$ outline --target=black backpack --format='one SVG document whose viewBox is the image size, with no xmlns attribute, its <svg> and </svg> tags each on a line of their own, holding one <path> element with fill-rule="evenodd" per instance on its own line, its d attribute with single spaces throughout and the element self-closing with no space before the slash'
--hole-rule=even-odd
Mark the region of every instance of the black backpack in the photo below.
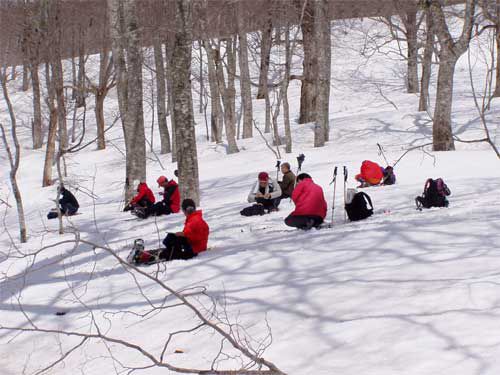
<svg viewBox="0 0 500 375">
<path fill-rule="evenodd" d="M 451 195 L 451 191 L 444 182 L 442 178 L 434 179 L 429 178 L 426 182 L 424 187 L 424 191 L 422 196 L 416 197 L 416 205 L 418 210 L 421 210 L 422 208 L 441 207 L 448 207 L 449 203 L 446 197 Z"/>
<path fill-rule="evenodd" d="M 366 193 L 362 192 L 357 192 L 354 196 L 351 202 L 345 205 L 345 209 L 350 221 L 356 221 L 365 219 L 369 217 L 373 214 L 373 207 L 371 199 Z"/>
<path fill-rule="evenodd" d="M 240 211 L 240 214 L 243 216 L 260 216 L 265 214 L 265 210 L 263 205 L 255 204 L 254 205 L 247 207 Z"/>
</svg>

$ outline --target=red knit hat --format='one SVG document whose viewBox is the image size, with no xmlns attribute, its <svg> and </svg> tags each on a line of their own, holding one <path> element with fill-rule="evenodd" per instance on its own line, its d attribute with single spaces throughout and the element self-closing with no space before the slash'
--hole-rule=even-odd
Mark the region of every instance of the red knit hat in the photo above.
<svg viewBox="0 0 500 375">
<path fill-rule="evenodd" d="M 158 185 L 162 185 L 163 183 L 168 181 L 167 177 L 163 176 L 160 176 L 157 180 Z"/>
<path fill-rule="evenodd" d="M 261 181 L 267 181 L 269 180 L 269 176 L 267 172 L 260 172 L 258 175 L 258 180 Z"/>
</svg>

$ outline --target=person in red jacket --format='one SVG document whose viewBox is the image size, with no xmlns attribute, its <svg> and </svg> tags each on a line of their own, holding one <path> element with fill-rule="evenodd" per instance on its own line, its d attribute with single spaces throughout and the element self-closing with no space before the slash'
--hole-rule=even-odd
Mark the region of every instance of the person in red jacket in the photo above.
<svg viewBox="0 0 500 375">
<path fill-rule="evenodd" d="M 313 227 L 319 227 L 323 222 L 327 212 L 327 204 L 324 197 L 323 189 L 318 185 L 314 183 L 310 175 L 306 173 L 301 173 L 297 178 L 297 184 L 292 194 L 292 199 L 295 204 L 296 208 L 285 220 L 285 224 L 289 226 L 307 230 Z"/>
<path fill-rule="evenodd" d="M 153 193 L 146 183 L 138 180 L 134 180 L 133 185 L 137 193 L 125 207 L 124 212 L 142 208 L 144 209 L 152 206 L 155 202 L 155 198 Z"/>
<path fill-rule="evenodd" d="M 360 183 L 360 187 L 366 187 L 380 184 L 384 176 L 384 169 L 374 162 L 367 160 L 362 162 L 360 173 L 355 176 L 355 179 Z"/>
<path fill-rule="evenodd" d="M 150 207 L 145 209 L 142 213 L 138 213 L 138 216 L 142 218 L 146 218 L 152 215 L 157 216 L 164 215 L 168 215 L 174 213 L 178 213 L 180 210 L 180 195 L 177 183 L 173 179 L 169 181 L 166 176 L 160 176 L 157 180 L 158 186 L 164 188 L 164 191 L 159 194 L 163 196 L 163 199 L 157 203 Z"/>
<path fill-rule="evenodd" d="M 207 250 L 207 246 L 209 234 L 209 226 L 203 219 L 201 210 L 196 210 L 195 202 L 191 199 L 184 199 L 182 203 L 182 210 L 186 218 L 183 231 L 175 233 L 169 233 L 163 241 L 165 248 L 160 254 L 159 258 L 163 260 L 188 259 L 195 257 L 200 253 Z"/>
</svg>

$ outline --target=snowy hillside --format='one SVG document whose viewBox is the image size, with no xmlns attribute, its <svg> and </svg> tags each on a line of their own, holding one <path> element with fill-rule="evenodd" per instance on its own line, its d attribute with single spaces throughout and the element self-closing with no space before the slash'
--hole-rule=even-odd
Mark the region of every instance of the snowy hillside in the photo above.
<svg viewBox="0 0 500 375">
<path fill-rule="evenodd" d="M 263 356 L 288 374 L 306 375 L 364 375 L 496 374 L 500 373 L 500 166 L 498 159 L 486 144 L 457 144 L 457 151 L 441 153 L 409 152 L 396 167 L 397 185 L 365 189 L 375 205 L 375 215 L 364 221 L 349 224 L 344 220 L 342 180 L 338 184 L 332 228 L 305 232 L 286 227 L 282 221 L 293 209 L 293 203 L 283 200 L 279 211 L 262 217 L 244 218 L 238 212 L 247 205 L 246 197 L 259 171 L 267 170 L 274 179 L 275 157 L 258 135 L 250 140 L 238 140 L 242 152 L 226 156 L 224 147 L 206 142 L 204 120 L 199 116 L 197 130 L 203 214 L 211 228 L 209 250 L 195 259 L 141 268 L 176 290 L 189 290 L 190 300 L 212 317 L 211 297 L 218 303 L 218 316 L 243 326 L 255 342 L 269 346 Z M 106 246 L 125 258 L 135 238 L 145 238 L 147 248 L 158 247 L 166 232 L 181 230 L 185 218 L 180 214 L 139 221 L 120 211 L 124 168 L 122 132 L 119 123 L 106 134 L 110 142 L 106 151 L 94 151 L 94 145 L 67 158 L 68 186 L 82 186 L 76 193 L 81 204 L 80 215 L 65 220 L 67 234 L 58 236 L 57 220 L 48 222 L 45 217 L 55 195 L 55 187 L 41 188 L 44 151 L 29 150 L 29 128 L 24 128 L 20 136 L 24 143 L 19 180 L 23 196 L 30 239 L 24 246 L 17 243 L 17 218 L 15 210 L 2 208 L 0 264 L 0 327 L 23 327 L 96 333 L 98 329 L 110 337 L 127 340 L 159 356 L 170 331 L 193 328 L 194 314 L 184 307 L 163 308 L 178 302 L 156 283 L 119 263 L 109 252 L 84 244 L 65 243 L 76 229 L 83 240 Z M 418 96 L 406 94 L 403 81 L 388 65 L 396 66 L 381 52 L 367 62 L 360 55 L 362 35 L 337 35 L 332 57 L 331 140 L 324 148 L 312 149 L 313 126 L 293 123 L 294 153 L 281 156 L 296 169 L 296 155 L 305 153 L 304 169 L 325 191 L 331 217 L 333 189 L 330 183 L 334 166 L 348 166 L 348 187 L 356 186 L 352 177 L 366 158 L 384 164 L 376 144 L 384 145 L 389 162 L 396 160 L 407 148 L 432 142 L 431 123 L 427 114 L 417 112 Z M 0 332 L 0 375 L 30 374 L 42 369 L 82 340 L 58 334 Z M 47 373 L 54 374 L 174 373 L 162 368 L 147 368 L 152 364 L 132 348 L 97 340 L 84 343 Z M 209 368 L 220 347 L 220 339 L 207 327 L 174 338 L 164 357 L 175 366 Z M 466 55 L 457 67 L 453 121 L 457 135 L 466 139 L 481 138 L 481 127 L 470 89 Z M 428 177 L 442 177 L 452 191 L 449 208 L 416 212 L 414 201 Z M 172 178 L 175 167 L 169 157 L 149 153 L 147 183 L 157 191 L 155 181 L 161 173 Z M 0 151 L 0 197 L 14 204 L 9 192 L 7 161 Z M 497 143 L 500 139 L 498 98 L 489 113 Z M 293 120 L 298 116 L 299 87 L 295 83 L 289 92 Z M 218 368 L 239 367 L 239 358 L 221 357 Z M 12 97 L 21 114 L 30 97 L 17 93 Z M 479 58 L 473 58 L 478 88 L 485 69 Z M 114 93 L 105 105 L 110 123 L 117 106 Z M 264 123 L 263 104 L 256 101 L 259 125 Z M 43 247 L 36 256 L 22 257 Z"/>
</svg>

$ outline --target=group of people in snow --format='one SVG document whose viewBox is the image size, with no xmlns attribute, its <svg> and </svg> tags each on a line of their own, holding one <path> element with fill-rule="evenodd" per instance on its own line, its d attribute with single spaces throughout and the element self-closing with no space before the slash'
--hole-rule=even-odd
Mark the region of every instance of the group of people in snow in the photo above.
<svg viewBox="0 0 500 375">
<path fill-rule="evenodd" d="M 158 187 L 164 189 L 159 194 L 161 199 L 157 202 L 153 192 L 144 181 L 134 180 L 133 184 L 136 195 L 124 206 L 124 212 L 129 211 L 143 219 L 153 216 L 168 215 L 182 211 L 186 218 L 183 230 L 175 233 L 168 233 L 163 242 L 164 248 L 152 252 L 142 250 L 136 253 L 134 260 L 138 263 L 148 263 L 154 259 L 158 260 L 191 259 L 207 249 L 210 228 L 203 218 L 202 210 L 197 210 L 195 202 L 191 199 L 180 200 L 179 186 L 175 180 L 160 175 L 157 180 Z M 327 212 L 327 204 L 322 187 L 315 183 L 309 174 L 301 173 L 296 176 L 291 170 L 289 163 L 282 163 L 280 167 L 283 176 L 281 181 L 274 181 L 267 172 L 258 172 L 257 181 L 253 184 L 247 199 L 252 206 L 244 208 L 240 213 L 245 216 L 261 215 L 279 210 L 279 205 L 283 199 L 291 199 L 296 208 L 283 221 L 288 226 L 306 230 L 320 227 L 324 222 Z M 392 185 L 397 181 L 392 166 L 384 168 L 374 162 L 365 160 L 355 178 L 359 183 L 359 188 L 377 185 Z M 426 183 L 423 197 L 417 197 L 417 207 L 447 206 L 446 196 L 451 193 L 442 179 L 435 180 L 429 179 Z M 75 215 L 80 207 L 76 197 L 61 184 L 58 189 L 60 208 L 49 212 L 48 219 L 56 218 L 60 214 L 70 216 Z M 431 194 L 435 190 L 435 196 L 439 195 L 444 197 L 444 201 L 431 202 Z M 346 213 L 350 212 L 348 205 L 346 200 Z M 355 192 L 355 196 L 367 194 Z M 356 203 L 354 199 L 350 205 Z M 346 196 L 350 195 L 348 190 Z"/>
</svg>

